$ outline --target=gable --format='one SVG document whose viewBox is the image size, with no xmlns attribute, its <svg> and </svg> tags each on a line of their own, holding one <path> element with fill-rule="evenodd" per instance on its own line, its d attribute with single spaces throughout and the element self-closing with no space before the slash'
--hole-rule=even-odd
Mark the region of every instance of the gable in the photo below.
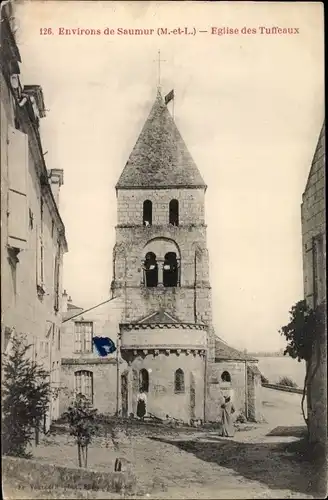
<svg viewBox="0 0 328 500">
<path fill-rule="evenodd" d="M 158 323 L 165 324 L 180 323 L 180 321 L 176 318 L 167 312 L 163 310 L 159 310 L 136 321 L 138 323 Z"/>
</svg>

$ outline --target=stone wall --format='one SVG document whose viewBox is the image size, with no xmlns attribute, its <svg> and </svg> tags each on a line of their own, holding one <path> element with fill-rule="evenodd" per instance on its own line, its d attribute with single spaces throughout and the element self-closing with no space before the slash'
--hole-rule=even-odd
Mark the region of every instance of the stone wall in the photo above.
<svg viewBox="0 0 328 500">
<path fill-rule="evenodd" d="M 101 413 L 108 413 L 113 415 L 116 411 L 117 403 L 117 389 L 116 385 L 117 375 L 117 367 L 115 358 L 107 359 L 103 360 L 98 358 L 94 360 L 88 360 L 78 363 L 78 359 L 73 363 L 62 359 L 61 376 L 61 384 L 64 389 L 61 394 L 60 401 L 60 414 L 62 414 L 68 407 L 74 396 L 75 384 L 75 373 L 82 370 L 88 371 L 92 373 L 93 383 L 93 405 Z"/>
<path fill-rule="evenodd" d="M 302 202 L 302 222 L 303 256 L 304 297 L 310 307 L 320 304 L 326 300 L 326 229 L 325 206 L 325 124 L 321 131 L 316 150 L 314 156 Z M 314 346 L 309 368 L 310 376 L 307 391 L 308 412 L 310 435 L 311 442 L 319 442 L 325 445 L 327 441 L 327 327 L 317 338 Z"/>
<path fill-rule="evenodd" d="M 204 358 L 199 355 L 187 354 L 183 352 L 179 355 L 175 353 L 166 354 L 161 352 L 156 356 L 149 354 L 146 356 L 134 356 L 129 367 L 126 370 L 131 390 L 129 394 L 129 412 L 136 413 L 138 387 L 134 380 L 138 379 L 139 370 L 143 368 L 147 370 L 149 374 L 149 391 L 147 395 L 147 411 L 161 418 L 165 418 L 167 414 L 171 417 L 180 419 L 188 423 L 192 416 L 191 409 L 191 380 L 193 375 L 195 390 L 194 418 L 204 419 L 204 373 L 205 365 Z M 179 393 L 175 393 L 174 378 L 175 370 L 182 369 L 184 373 L 184 391 Z"/>
<path fill-rule="evenodd" d="M 248 363 L 247 366 L 247 419 L 254 422 L 258 422 L 262 420 L 261 403 L 262 403 L 261 384 L 261 375 L 257 368 L 252 364 Z"/>
<path fill-rule="evenodd" d="M 161 328 L 143 328 L 139 330 L 135 330 L 124 331 L 122 334 L 122 345 L 131 347 L 136 346 L 136 347 L 145 346 L 182 346 L 187 348 L 198 347 L 206 347 L 206 331 L 193 328 L 174 327 L 169 328 L 162 325 Z"/>
<path fill-rule="evenodd" d="M 223 395 L 230 395 L 236 411 L 245 413 L 247 392 L 246 381 L 245 362 L 239 361 L 223 361 L 208 364 L 208 385 L 206 411 L 206 421 L 217 421 L 221 414 L 220 407 L 223 400 Z M 221 376 L 224 371 L 227 371 L 231 377 L 231 383 L 222 382 Z"/>
<path fill-rule="evenodd" d="M 116 397 L 117 392 L 116 383 L 117 378 L 116 367 L 116 352 L 108 355 L 105 359 L 101 358 L 92 344 L 92 352 L 76 352 L 76 345 L 75 341 L 76 333 L 76 323 L 81 321 L 92 322 L 93 336 L 108 337 L 117 345 L 117 342 L 122 311 L 122 305 L 119 297 L 113 301 L 109 301 L 94 308 L 89 311 L 83 311 L 79 314 L 70 320 L 66 321 L 62 324 L 62 338 L 61 347 L 62 359 L 60 409 L 60 413 L 66 410 L 73 396 L 75 387 L 75 372 L 82 370 L 86 370 L 92 373 L 93 379 L 93 401 L 94 405 L 100 412 L 114 414 L 116 410 Z"/>
<path fill-rule="evenodd" d="M 36 460 L 29 460 L 13 457 L 3 457 L 2 467 L 3 475 L 3 486 L 5 491 L 5 497 L 9 497 L 9 492 L 12 486 L 16 489 L 26 487 L 37 490 L 56 490 L 57 488 L 89 490 L 98 490 L 109 491 L 117 494 L 122 491 L 131 493 L 135 490 L 136 484 L 136 476 L 131 471 L 127 472 L 99 471 L 82 468 L 67 467 L 59 465 L 46 463 Z"/>
<path fill-rule="evenodd" d="M 117 194 L 117 203 L 118 225 L 133 225 L 135 226 L 143 224 L 143 202 L 149 199 L 152 203 L 152 223 L 158 225 L 167 225 L 169 222 L 169 203 L 173 198 L 179 201 L 179 225 L 192 224 L 203 224 L 205 216 L 204 207 L 204 189 L 182 189 L 142 189 L 134 190 L 130 189 L 126 190 L 122 189 L 118 189 Z"/>
<path fill-rule="evenodd" d="M 62 333 L 61 342 L 61 354 L 63 359 L 98 359 L 99 356 L 96 350 L 92 347 L 92 352 L 76 352 L 75 339 L 76 323 L 83 321 L 92 322 L 93 334 L 94 337 L 98 336 L 109 337 L 116 344 L 119 331 L 119 325 L 122 315 L 122 303 L 119 297 L 117 299 L 110 301 L 91 309 L 90 311 L 83 311 L 69 320 L 62 323 L 61 329 Z"/>
</svg>

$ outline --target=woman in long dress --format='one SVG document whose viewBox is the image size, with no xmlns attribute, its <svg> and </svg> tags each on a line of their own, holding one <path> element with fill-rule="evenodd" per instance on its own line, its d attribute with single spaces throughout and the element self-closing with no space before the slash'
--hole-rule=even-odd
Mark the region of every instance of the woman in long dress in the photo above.
<svg viewBox="0 0 328 500">
<path fill-rule="evenodd" d="M 142 389 L 140 389 L 137 400 L 137 416 L 141 419 L 143 420 L 146 413 L 146 395 Z"/>
<path fill-rule="evenodd" d="M 232 415 L 235 411 L 233 404 L 232 404 L 230 396 L 225 396 L 225 402 L 221 405 L 222 411 L 222 436 L 225 437 L 234 437 L 234 426 L 233 422 Z"/>
</svg>

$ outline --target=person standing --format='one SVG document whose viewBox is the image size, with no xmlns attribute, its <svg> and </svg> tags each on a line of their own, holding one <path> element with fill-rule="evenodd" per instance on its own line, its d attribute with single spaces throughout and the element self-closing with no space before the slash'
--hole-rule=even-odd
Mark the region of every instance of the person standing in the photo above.
<svg viewBox="0 0 328 500">
<path fill-rule="evenodd" d="M 234 437 L 234 426 L 233 422 L 232 415 L 235 411 L 235 409 L 232 403 L 230 396 L 226 396 L 224 397 L 225 401 L 221 406 L 222 412 L 222 434 L 220 434 L 224 437 Z"/>
<path fill-rule="evenodd" d="M 143 420 L 146 413 L 146 408 L 147 398 L 145 393 L 141 387 L 137 399 L 137 416 L 142 420 Z"/>
</svg>

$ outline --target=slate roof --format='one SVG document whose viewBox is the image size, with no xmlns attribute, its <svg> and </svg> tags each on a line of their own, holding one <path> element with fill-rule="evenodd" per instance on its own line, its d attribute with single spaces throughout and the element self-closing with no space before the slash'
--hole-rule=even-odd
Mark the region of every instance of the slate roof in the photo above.
<svg viewBox="0 0 328 500">
<path fill-rule="evenodd" d="M 78 315 L 84 311 L 84 309 L 82 308 L 76 307 L 70 309 L 62 315 L 63 322 L 68 321 L 69 319 L 74 317 Z"/>
<path fill-rule="evenodd" d="M 116 186 L 117 189 L 139 188 L 192 187 L 206 187 L 201 175 L 184 142 L 167 108 L 159 91 L 157 97 L 136 143 L 125 166 Z"/>
<path fill-rule="evenodd" d="M 68 310 L 75 309 L 84 309 L 80 307 L 75 305 L 70 302 L 68 302 L 67 307 Z"/>
<path fill-rule="evenodd" d="M 215 360 L 229 360 L 252 361 L 257 361 L 256 359 L 238 350 L 231 347 L 218 337 L 216 337 L 215 342 Z"/>
</svg>

